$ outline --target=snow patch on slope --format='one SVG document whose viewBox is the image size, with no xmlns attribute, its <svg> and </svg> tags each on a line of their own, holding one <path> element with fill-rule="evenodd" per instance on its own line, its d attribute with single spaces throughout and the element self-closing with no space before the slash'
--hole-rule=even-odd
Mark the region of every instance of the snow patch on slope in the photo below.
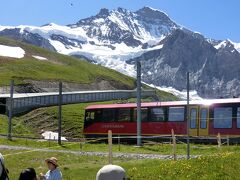
<svg viewBox="0 0 240 180">
<path fill-rule="evenodd" d="M 33 57 L 39 60 L 44 60 L 42 61 L 47 60 L 49 60 L 47 58 L 40 56 L 33 55 L 32 57 Z"/>
<path fill-rule="evenodd" d="M 42 133 L 42 137 L 43 136 L 45 140 L 58 140 L 58 133 L 50 131 L 44 131 L 46 132 Z M 61 137 L 61 140 L 66 141 L 68 140 L 64 137 Z"/>
<path fill-rule="evenodd" d="M 24 57 L 25 53 L 25 52 L 22 48 L 18 47 L 14 47 L 2 45 L 0 45 L 0 56 L 10 57 L 15 58 L 19 58 L 19 59 Z"/>
<path fill-rule="evenodd" d="M 45 38 L 46 39 L 50 39 L 51 35 L 59 35 L 67 37 L 71 39 L 76 39 L 82 41 L 87 41 L 88 37 L 87 37 L 85 32 L 82 28 L 78 27 L 79 28 L 73 28 L 66 26 L 62 26 L 52 23 L 46 26 L 39 27 L 33 26 L 20 26 L 16 27 L 19 28 L 23 30 L 25 30 L 32 33 L 36 33 Z"/>
<path fill-rule="evenodd" d="M 101 46 L 89 44 L 90 43 L 82 44 L 82 49 L 75 47 L 70 47 L 66 48 L 64 44 L 58 41 L 52 40 L 50 40 L 50 42 L 59 53 L 67 55 L 81 55 L 96 62 L 96 63 L 104 66 L 118 71 L 128 75 L 131 76 L 135 76 L 136 74 L 134 67 L 134 65 L 130 65 L 125 62 L 127 60 L 135 58 L 140 56 L 144 53 L 151 50 L 161 49 L 164 45 L 160 45 L 147 49 L 142 49 L 141 46 L 135 48 L 127 46 L 127 45 L 123 43 L 119 44 L 114 44 L 111 46 L 115 46 L 115 51 L 110 48 L 106 46 Z"/>
</svg>

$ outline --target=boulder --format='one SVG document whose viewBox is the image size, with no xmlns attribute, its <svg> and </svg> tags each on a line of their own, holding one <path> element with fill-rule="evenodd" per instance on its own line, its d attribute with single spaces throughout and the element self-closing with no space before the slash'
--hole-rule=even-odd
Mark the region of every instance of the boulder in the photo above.
<svg viewBox="0 0 240 180">
<path fill-rule="evenodd" d="M 106 165 L 102 167 L 98 172 L 96 176 L 96 180 L 124 180 L 125 178 L 125 171 L 122 167 L 115 165 Z"/>
</svg>

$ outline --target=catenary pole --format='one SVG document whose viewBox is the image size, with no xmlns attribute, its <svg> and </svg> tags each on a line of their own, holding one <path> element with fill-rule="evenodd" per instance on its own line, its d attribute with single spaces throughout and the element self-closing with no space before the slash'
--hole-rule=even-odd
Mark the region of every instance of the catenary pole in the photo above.
<svg viewBox="0 0 240 180">
<path fill-rule="evenodd" d="M 8 139 L 11 139 L 12 137 L 12 122 L 13 106 L 13 101 L 14 85 L 14 80 L 11 80 L 10 85 L 10 96 L 9 100 L 8 115 Z"/>
<path fill-rule="evenodd" d="M 189 84 L 189 72 L 187 72 L 187 117 L 186 115 L 187 119 L 187 159 L 190 159 L 190 147 L 189 136 L 190 132 L 189 131 L 190 125 L 189 110 L 189 87 L 190 89 Z"/>
<path fill-rule="evenodd" d="M 59 85 L 59 89 L 58 104 L 58 144 L 61 145 L 62 128 L 62 82 L 60 82 Z"/>
<path fill-rule="evenodd" d="M 137 146 L 141 146 L 142 145 L 141 138 L 141 65 L 140 61 L 137 61 Z"/>
</svg>

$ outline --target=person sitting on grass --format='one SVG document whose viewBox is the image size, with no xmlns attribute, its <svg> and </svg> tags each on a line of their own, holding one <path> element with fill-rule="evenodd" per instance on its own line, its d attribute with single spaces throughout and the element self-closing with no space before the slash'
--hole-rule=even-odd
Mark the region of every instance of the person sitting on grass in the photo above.
<svg viewBox="0 0 240 180">
<path fill-rule="evenodd" d="M 24 170 L 23 170 L 20 175 L 19 178 L 19 180 L 37 180 L 37 176 L 34 168 L 28 168 Z"/>
<path fill-rule="evenodd" d="M 8 171 L 5 167 L 4 163 L 4 159 L 1 153 L 0 154 L 0 180 L 9 180 L 8 173 Z"/>
<path fill-rule="evenodd" d="M 52 157 L 45 160 L 45 161 L 47 164 L 49 170 L 44 176 L 43 173 L 40 173 L 40 180 L 62 180 L 62 175 L 61 171 L 57 168 L 58 166 L 57 159 L 54 157 Z"/>
</svg>

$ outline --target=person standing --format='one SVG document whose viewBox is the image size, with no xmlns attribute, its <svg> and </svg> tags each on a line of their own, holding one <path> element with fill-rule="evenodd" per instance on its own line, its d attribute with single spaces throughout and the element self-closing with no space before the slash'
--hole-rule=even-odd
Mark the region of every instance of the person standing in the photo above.
<svg viewBox="0 0 240 180">
<path fill-rule="evenodd" d="M 42 173 L 40 173 L 40 180 L 62 180 L 62 174 L 60 170 L 58 168 L 57 158 L 53 157 L 46 159 L 45 161 L 47 165 L 49 170 L 45 175 Z"/>
</svg>

